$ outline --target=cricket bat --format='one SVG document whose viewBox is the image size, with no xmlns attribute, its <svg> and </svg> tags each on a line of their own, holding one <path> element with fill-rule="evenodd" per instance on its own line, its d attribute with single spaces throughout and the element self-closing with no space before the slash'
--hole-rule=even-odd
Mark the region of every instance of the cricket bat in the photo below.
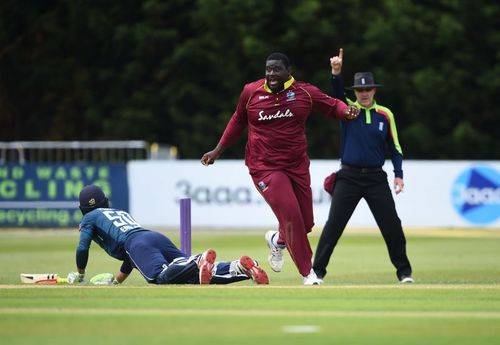
<svg viewBox="0 0 500 345">
<path fill-rule="evenodd" d="M 67 278 L 65 278 L 59 277 L 57 273 L 46 273 L 36 274 L 22 273 L 21 272 L 20 277 L 22 283 L 33 284 L 61 284 L 68 283 Z"/>
</svg>

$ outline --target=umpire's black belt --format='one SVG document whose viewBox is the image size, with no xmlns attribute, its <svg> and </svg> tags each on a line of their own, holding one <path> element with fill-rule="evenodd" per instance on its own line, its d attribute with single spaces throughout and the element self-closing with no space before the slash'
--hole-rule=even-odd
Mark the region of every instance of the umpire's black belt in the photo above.
<svg viewBox="0 0 500 345">
<path fill-rule="evenodd" d="M 342 164 L 340 168 L 349 171 L 350 171 L 362 173 L 366 173 L 379 172 L 383 171 L 382 167 L 358 167 Z"/>
</svg>

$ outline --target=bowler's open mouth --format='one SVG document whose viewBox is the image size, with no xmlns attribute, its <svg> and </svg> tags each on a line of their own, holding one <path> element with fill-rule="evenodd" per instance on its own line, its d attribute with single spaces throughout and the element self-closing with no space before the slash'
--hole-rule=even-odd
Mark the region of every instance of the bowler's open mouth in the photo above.
<svg viewBox="0 0 500 345">
<path fill-rule="evenodd" d="M 268 84 L 270 87 L 274 87 L 279 85 L 279 80 L 274 78 L 268 78 Z"/>
</svg>

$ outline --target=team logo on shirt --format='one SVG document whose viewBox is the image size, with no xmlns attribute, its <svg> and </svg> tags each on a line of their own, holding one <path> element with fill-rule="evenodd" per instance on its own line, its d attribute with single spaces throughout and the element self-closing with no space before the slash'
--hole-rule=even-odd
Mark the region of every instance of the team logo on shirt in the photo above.
<svg viewBox="0 0 500 345">
<path fill-rule="evenodd" d="M 293 117 L 294 116 L 290 109 L 288 109 L 284 112 L 283 112 L 280 110 L 273 114 L 269 114 L 269 115 L 264 114 L 264 111 L 260 111 L 258 121 L 262 121 L 276 119 L 289 117 Z"/>
<path fill-rule="evenodd" d="M 291 101 L 297 99 L 295 98 L 295 94 L 294 92 L 290 90 L 291 91 L 288 91 L 286 95 L 287 99 L 287 101 Z"/>
<path fill-rule="evenodd" d="M 258 184 L 258 185 L 262 192 L 266 191 L 268 188 L 267 184 L 263 181 L 259 181 Z"/>
<path fill-rule="evenodd" d="M 259 100 L 266 99 L 267 99 L 271 96 L 267 95 L 262 96 L 262 95 L 258 97 Z"/>
</svg>

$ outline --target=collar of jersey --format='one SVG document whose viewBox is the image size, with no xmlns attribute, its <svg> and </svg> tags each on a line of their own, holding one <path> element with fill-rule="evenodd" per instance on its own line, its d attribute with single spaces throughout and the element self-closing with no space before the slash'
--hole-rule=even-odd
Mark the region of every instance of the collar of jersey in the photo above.
<svg viewBox="0 0 500 345">
<path fill-rule="evenodd" d="M 377 104 L 375 100 L 374 100 L 372 105 L 369 107 L 365 107 L 362 105 L 357 101 L 352 105 L 354 105 L 359 108 L 361 109 L 370 110 L 376 108 Z"/>
<path fill-rule="evenodd" d="M 293 76 L 290 76 L 289 80 L 284 83 L 284 89 L 278 93 L 282 92 L 287 89 L 294 83 L 295 79 L 294 80 Z M 265 91 L 269 93 L 273 93 L 272 92 L 267 85 L 267 81 L 265 81 L 264 88 Z"/>
<path fill-rule="evenodd" d="M 365 110 L 365 123 L 367 124 L 371 124 L 371 114 L 370 110 L 372 109 L 376 109 L 377 105 L 375 100 L 373 100 L 373 104 L 369 107 L 365 107 L 361 105 L 357 100 L 353 105 L 359 108 L 360 109 Z"/>
</svg>

